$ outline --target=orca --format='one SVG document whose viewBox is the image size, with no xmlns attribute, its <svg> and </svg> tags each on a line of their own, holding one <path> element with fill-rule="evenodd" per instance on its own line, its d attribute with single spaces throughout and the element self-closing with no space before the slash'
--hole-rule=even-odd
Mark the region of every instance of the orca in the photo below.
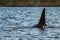
<svg viewBox="0 0 60 40">
<path fill-rule="evenodd" d="M 40 28 L 45 28 L 47 26 L 45 20 L 45 7 L 42 12 L 41 16 L 38 23 L 35 27 Z"/>
</svg>

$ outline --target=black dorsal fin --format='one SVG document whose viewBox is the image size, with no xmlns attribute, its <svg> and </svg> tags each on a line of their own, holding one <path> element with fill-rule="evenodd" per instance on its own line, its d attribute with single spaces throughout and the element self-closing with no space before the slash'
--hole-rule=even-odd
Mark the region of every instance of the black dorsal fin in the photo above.
<svg viewBox="0 0 60 40">
<path fill-rule="evenodd" d="M 43 28 L 43 26 L 46 26 L 45 19 L 45 8 L 44 8 L 41 15 L 39 22 L 36 27 L 41 28 Z"/>
</svg>

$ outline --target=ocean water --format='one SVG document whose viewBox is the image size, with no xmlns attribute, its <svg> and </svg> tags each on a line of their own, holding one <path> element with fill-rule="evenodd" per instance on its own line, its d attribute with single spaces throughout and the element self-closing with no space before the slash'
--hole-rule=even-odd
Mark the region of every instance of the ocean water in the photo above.
<svg viewBox="0 0 60 40">
<path fill-rule="evenodd" d="M 33 7 L 0 7 L 0 27 L 5 27 L 9 26 L 7 27 L 11 26 L 15 26 L 13 25 L 17 26 L 17 25 L 21 27 L 21 26 L 24 27 L 30 26 L 30 27 L 38 23 L 39 20 L 42 12 L 43 8 Z"/>
<path fill-rule="evenodd" d="M 47 7 L 46 10 L 46 24 L 49 26 L 59 27 L 60 25 L 60 7 Z"/>
<path fill-rule="evenodd" d="M 60 17 L 59 19 L 60 15 L 60 7 L 0 7 L 0 40 L 60 40 L 60 27 L 59 29 L 60 23 Z M 42 30 L 41 28 L 32 28 L 32 26 L 36 25 L 39 21 L 43 8 L 46 8 L 46 23 L 48 26 L 48 27 Z M 20 28 L 22 27 L 29 27 L 27 28 Z M 52 28 L 53 25 L 54 28 Z M 49 27 L 50 25 L 50 29 Z"/>
</svg>

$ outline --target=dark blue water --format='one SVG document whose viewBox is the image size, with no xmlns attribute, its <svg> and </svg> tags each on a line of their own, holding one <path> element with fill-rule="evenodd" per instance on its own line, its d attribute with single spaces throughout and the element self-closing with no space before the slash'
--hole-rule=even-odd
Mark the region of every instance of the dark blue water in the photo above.
<svg viewBox="0 0 60 40">
<path fill-rule="evenodd" d="M 37 24 L 41 15 L 42 11 L 44 7 L 0 7 L 0 40 L 60 40 L 60 28 L 56 28 L 59 27 L 60 25 L 60 7 L 45 7 L 46 9 L 46 24 L 49 26 L 43 30 L 42 31 L 40 27 L 40 29 L 38 28 L 29 28 L 32 27 L 32 26 Z M 19 28 L 21 27 L 29 27 L 27 28 Z M 55 28 L 52 28 L 52 26 L 55 27 Z M 50 29 L 49 27 L 50 25 Z"/>
<path fill-rule="evenodd" d="M 16 26 L 14 25 L 18 26 L 16 25 L 21 26 L 25 26 L 23 27 L 28 26 L 32 26 L 38 23 L 41 13 L 43 9 L 44 8 L 32 7 L 13 7 L 15 8 L 11 7 L 10 8 L 8 7 L 0 7 L 0 24 L 1 26 L 0 27 L 4 26 L 2 27 L 9 26 Z"/>
</svg>

